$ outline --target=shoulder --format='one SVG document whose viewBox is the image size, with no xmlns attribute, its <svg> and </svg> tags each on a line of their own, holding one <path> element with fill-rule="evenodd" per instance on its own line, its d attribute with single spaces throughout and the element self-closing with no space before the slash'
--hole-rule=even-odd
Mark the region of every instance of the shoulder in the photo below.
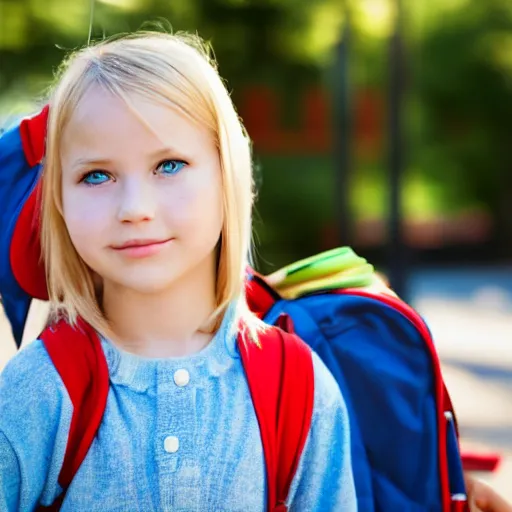
<svg viewBox="0 0 512 512">
<path fill-rule="evenodd" d="M 0 468 L 0 482 L 19 490 L 20 509 L 32 510 L 41 497 L 51 502 L 58 493 L 59 487 L 57 481 L 67 444 L 73 409 L 69 396 L 41 340 L 35 340 L 13 357 L 7 364 L 0 375 L 0 452 L 8 455 L 11 462 Z"/>
<path fill-rule="evenodd" d="M 357 506 L 352 469 L 349 420 L 345 402 L 337 382 L 322 360 L 316 353 L 312 352 L 314 375 L 314 396 L 312 420 L 307 440 L 289 494 L 290 510 L 308 510 L 315 512 L 331 510 L 357 511 Z"/>
<path fill-rule="evenodd" d="M 314 413 L 319 414 L 328 409 L 345 409 L 345 404 L 339 386 L 332 374 L 318 354 L 312 350 L 301 338 L 294 334 L 290 334 L 273 328 L 273 333 L 279 332 L 283 341 L 288 357 L 293 358 L 293 363 L 299 367 L 297 358 L 301 358 L 300 367 L 303 371 L 306 367 L 306 362 L 312 368 L 314 379 Z"/>
<path fill-rule="evenodd" d="M 267 366 L 269 352 L 268 348 L 275 348 L 278 340 L 282 342 L 281 347 L 277 350 L 284 358 L 288 367 L 295 373 L 300 372 L 305 379 L 307 372 L 312 371 L 314 392 L 312 418 L 312 430 L 316 430 L 320 426 L 321 431 L 323 426 L 328 428 L 333 423 L 344 425 L 344 430 L 348 430 L 348 415 L 346 405 L 339 386 L 334 377 L 320 356 L 315 352 L 299 337 L 276 328 L 266 329 L 264 337 L 260 338 L 264 348 L 266 342 L 268 349 L 264 356 L 265 350 L 262 351 L 262 358 Z M 276 361 L 281 361 L 279 355 Z"/>
<path fill-rule="evenodd" d="M 58 374 L 50 358 L 42 341 L 38 339 L 19 351 L 15 356 L 10 359 L 3 370 L 0 374 L 0 396 L 5 398 L 4 394 L 14 387 L 21 392 L 26 389 L 32 392 L 39 390 L 47 384 L 57 385 L 59 378 Z"/>
<path fill-rule="evenodd" d="M 343 410 L 345 406 L 342 395 L 339 387 L 334 377 L 323 361 L 301 338 L 294 334 L 289 333 L 275 327 L 271 327 L 266 329 L 263 334 L 259 339 L 267 356 L 271 349 L 276 349 L 276 344 L 279 340 L 281 344 L 278 352 L 288 359 L 289 364 L 294 367 L 295 372 L 299 367 L 301 371 L 306 371 L 306 368 L 311 368 L 314 376 L 314 396 L 315 410 L 320 412 L 324 409 L 341 407 Z"/>
<path fill-rule="evenodd" d="M 29 427 L 32 423 L 36 430 L 42 431 L 63 416 L 71 416 L 71 403 L 63 383 L 48 354 L 42 341 L 38 339 L 19 351 L 7 364 L 0 374 L 0 429 L 12 440 L 13 435 L 22 428 Z"/>
<path fill-rule="evenodd" d="M 339 386 L 334 377 L 323 361 L 317 353 L 312 350 L 312 358 L 314 374 L 314 415 L 321 415 L 325 412 L 331 410 L 337 410 L 346 416 L 346 409 L 344 400 Z"/>
</svg>

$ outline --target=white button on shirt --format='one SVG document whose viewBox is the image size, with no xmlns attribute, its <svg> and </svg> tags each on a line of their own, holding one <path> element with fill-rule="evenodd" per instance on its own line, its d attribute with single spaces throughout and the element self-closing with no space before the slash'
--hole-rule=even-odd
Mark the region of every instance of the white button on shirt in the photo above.
<svg viewBox="0 0 512 512">
<path fill-rule="evenodd" d="M 182 387 L 187 386 L 190 380 L 190 376 L 189 372 L 185 369 L 178 369 L 174 374 L 174 381 L 177 386 Z"/>
<path fill-rule="evenodd" d="M 179 440 L 177 437 L 173 436 L 169 436 L 165 438 L 164 443 L 164 448 L 167 453 L 175 453 L 178 451 L 179 447 Z"/>
</svg>

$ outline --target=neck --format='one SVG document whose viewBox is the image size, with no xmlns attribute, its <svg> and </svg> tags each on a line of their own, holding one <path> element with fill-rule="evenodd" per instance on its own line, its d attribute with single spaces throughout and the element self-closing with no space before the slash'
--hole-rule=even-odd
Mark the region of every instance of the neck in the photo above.
<svg viewBox="0 0 512 512">
<path fill-rule="evenodd" d="M 173 283 L 171 287 L 154 293 L 142 293 L 116 285 L 110 282 L 104 282 L 103 293 L 103 311 L 111 326 L 114 343 L 124 350 L 141 356 L 154 358 L 179 357 L 198 352 L 210 342 L 212 334 L 204 331 L 208 318 L 216 308 L 215 287 L 215 261 L 212 257 Z"/>
</svg>

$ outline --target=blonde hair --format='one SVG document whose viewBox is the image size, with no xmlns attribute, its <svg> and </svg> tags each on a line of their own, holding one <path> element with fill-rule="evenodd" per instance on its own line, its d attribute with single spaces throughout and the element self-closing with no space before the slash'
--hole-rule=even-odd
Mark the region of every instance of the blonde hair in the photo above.
<svg viewBox="0 0 512 512">
<path fill-rule="evenodd" d="M 219 152 L 222 176 L 224 221 L 221 234 L 216 282 L 216 309 L 211 320 L 216 330 L 229 303 L 236 301 L 237 318 L 243 317 L 249 325 L 256 325 L 246 303 L 243 283 L 250 256 L 253 194 L 252 165 L 250 142 L 219 74 L 208 47 L 197 36 L 151 32 L 140 32 L 104 42 L 79 50 L 64 62 L 59 71 L 57 82 L 50 95 L 50 107 L 43 177 L 41 241 L 47 276 L 52 318 L 63 317 L 73 324 L 79 316 L 105 335 L 110 332 L 97 300 L 92 272 L 80 257 L 72 244 L 62 213 L 62 198 L 60 144 L 66 125 L 81 99 L 93 85 L 98 85 L 126 101 L 129 94 L 136 94 L 175 108 L 193 120 L 209 128 L 215 138 Z"/>
</svg>

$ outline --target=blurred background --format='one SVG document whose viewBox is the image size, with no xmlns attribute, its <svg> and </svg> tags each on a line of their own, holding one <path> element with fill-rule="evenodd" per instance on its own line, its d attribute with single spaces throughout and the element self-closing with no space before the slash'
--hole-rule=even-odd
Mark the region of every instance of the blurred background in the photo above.
<svg viewBox="0 0 512 512">
<path fill-rule="evenodd" d="M 41 106 L 53 74 L 67 53 L 94 40 L 141 28 L 148 22 L 157 22 L 169 29 L 195 31 L 212 43 L 220 68 L 253 142 L 258 196 L 256 215 L 256 264 L 265 273 L 295 260 L 338 245 L 351 245 L 387 275 L 395 289 L 425 316 L 434 333 L 459 415 L 464 444 L 502 451 L 506 457 L 498 473 L 490 478 L 504 494 L 512 498 L 512 233 L 512 0 L 33 0 L 0 0 L 0 130 Z M 14 346 L 4 342 L 0 365 L 14 353 Z M 2 333 L 9 337 L 8 326 L 2 324 Z"/>
</svg>

